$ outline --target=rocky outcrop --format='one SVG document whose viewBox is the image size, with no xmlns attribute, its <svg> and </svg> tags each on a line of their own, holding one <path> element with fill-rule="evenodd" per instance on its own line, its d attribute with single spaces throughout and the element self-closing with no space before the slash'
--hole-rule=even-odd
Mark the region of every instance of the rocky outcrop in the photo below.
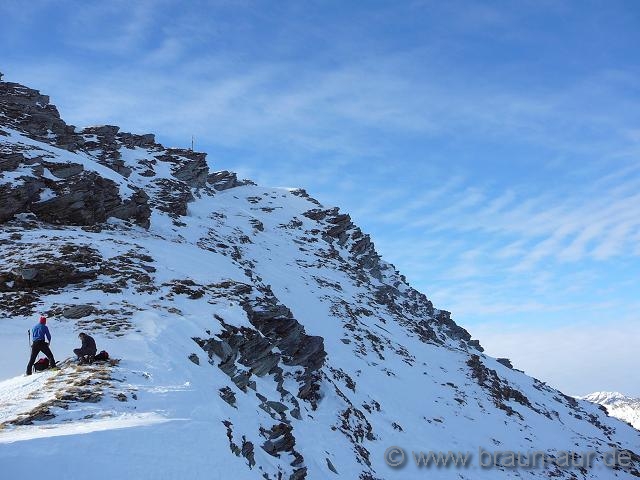
<svg viewBox="0 0 640 480">
<path fill-rule="evenodd" d="M 187 214 L 188 203 L 194 200 L 190 187 L 182 181 L 172 179 L 160 178 L 152 182 L 153 196 L 152 205 L 159 210 L 168 214 L 175 219 L 180 216 L 183 216 Z"/>
<path fill-rule="evenodd" d="M 123 198 L 120 193 L 120 188 L 114 181 L 105 178 L 94 172 L 86 171 L 81 164 L 52 162 L 39 157 L 30 158 L 21 153 L 14 153 L 6 156 L 0 166 L 3 171 L 11 172 L 20 169 L 25 173 L 12 182 L 0 184 L 0 223 L 8 221 L 17 213 L 33 213 L 41 220 L 52 224 L 71 225 L 93 225 L 104 222 L 110 217 L 133 221 L 144 228 L 148 228 L 151 211 L 148 202 L 149 198 L 143 190 L 137 188 L 129 198 Z"/>
<path fill-rule="evenodd" d="M 200 188 L 206 185 L 209 169 L 206 160 L 206 154 L 185 149 L 171 148 L 167 148 L 165 154 L 156 156 L 160 160 L 172 164 L 172 175 L 176 178 L 184 182 L 191 187 Z"/>
<path fill-rule="evenodd" d="M 83 281 L 96 278 L 97 274 L 96 270 L 81 270 L 74 266 L 60 261 L 53 261 L 45 263 L 34 263 L 23 267 L 11 272 L 0 272 L 0 292 L 22 291 L 26 290 L 45 289 L 50 290 L 64 287 L 70 284 L 83 282 Z"/>
<path fill-rule="evenodd" d="M 15 261 L 10 253 L 3 256 L 3 262 L 0 266 L 0 310 L 11 315 L 30 315 L 41 295 L 56 292 L 71 285 L 80 284 L 94 280 L 99 274 L 99 264 L 103 260 L 97 251 L 87 246 L 68 244 L 60 245 L 31 245 L 27 248 L 32 252 L 30 261 Z"/>
<path fill-rule="evenodd" d="M 272 301 L 276 297 L 263 297 L 254 302 L 246 302 L 243 306 L 248 316 L 249 320 L 264 336 L 272 341 L 284 355 L 283 359 L 285 364 L 302 366 L 312 371 L 317 370 L 322 367 L 326 356 L 324 349 L 322 337 L 307 335 L 303 326 L 293 318 L 291 311 L 285 306 Z"/>
<path fill-rule="evenodd" d="M 209 170 L 206 160 L 206 154 L 186 149 L 174 148 L 166 148 L 155 142 L 155 136 L 151 134 L 138 135 L 130 133 L 120 132 L 120 127 L 109 125 L 87 127 L 80 132 L 85 140 L 84 150 L 96 156 L 100 163 L 128 178 L 134 169 L 142 176 L 154 177 L 157 173 L 154 169 L 158 162 L 170 163 L 172 176 L 189 187 L 200 188 L 206 186 Z M 132 165 L 126 165 L 122 158 L 122 149 L 128 149 L 132 150 L 138 148 L 156 153 L 154 161 Z"/>
<path fill-rule="evenodd" d="M 287 307 L 279 303 L 270 290 L 266 289 L 259 294 L 251 293 L 251 289 L 239 289 L 235 286 L 229 286 L 229 291 L 241 295 L 240 301 L 253 328 L 239 327 L 226 323 L 223 318 L 217 318 L 222 327 L 222 332 L 208 339 L 194 338 L 197 344 L 209 354 L 210 359 L 217 359 L 217 366 L 229 376 L 238 387 L 244 391 L 253 385 L 252 375 L 261 376 L 273 374 L 281 378 L 283 373 L 280 364 L 304 367 L 296 377 L 299 387 L 297 397 L 310 403 L 315 407 L 319 398 L 320 378 L 319 371 L 324 364 L 326 354 L 322 337 L 307 335 L 304 328 L 294 317 Z"/>
<path fill-rule="evenodd" d="M 151 134 L 138 135 L 130 133 L 120 132 L 119 126 L 107 125 L 93 126 L 85 128 L 80 132 L 83 137 L 85 142 L 82 149 L 94 155 L 101 164 L 128 178 L 132 172 L 132 166 L 126 166 L 121 153 L 122 148 L 132 149 L 139 148 L 156 149 L 161 150 L 161 146 L 155 143 L 155 136 Z"/>
<path fill-rule="evenodd" d="M 141 135 L 129 133 L 119 133 L 118 140 L 126 147 L 131 149 L 138 148 L 147 148 L 156 147 L 155 138 L 155 134 L 143 134 Z"/>
<path fill-rule="evenodd" d="M 0 184 L 0 223 L 4 223 L 14 217 L 15 214 L 29 211 L 29 206 L 40 198 L 39 192 L 43 187 L 42 183 L 28 180 L 20 184 Z"/>
<path fill-rule="evenodd" d="M 18 213 L 34 212 L 39 219 L 50 223 L 69 225 L 93 225 L 101 223 L 110 217 L 133 220 L 138 225 L 148 227 L 152 207 L 169 214 L 179 224 L 178 217 L 187 215 L 187 204 L 194 200 L 193 191 L 208 187 L 224 189 L 248 183 L 238 181 L 234 173 L 222 172 L 210 175 L 205 153 L 179 148 L 166 148 L 156 143 L 154 134 L 139 135 L 121 132 L 119 127 L 112 125 L 90 126 L 79 131 L 62 120 L 55 106 L 49 103 L 49 97 L 17 83 L 0 82 L 0 115 L 2 125 L 16 130 L 27 137 L 86 155 L 91 160 L 114 171 L 124 179 L 135 179 L 128 186 L 135 193 L 129 198 L 123 198 L 112 180 L 96 173 L 86 172 L 81 164 L 46 161 L 54 153 L 19 143 L 0 143 L 0 171 L 13 172 L 11 181 L 0 181 L 0 222 L 5 222 Z M 0 129 L 2 135 L 7 136 L 4 130 Z"/>
<path fill-rule="evenodd" d="M 486 389 L 493 400 L 495 406 L 504 411 L 508 416 L 515 415 L 522 419 L 522 415 L 512 408 L 507 402 L 514 401 L 540 414 L 550 417 L 549 413 L 541 410 L 533 405 L 527 397 L 520 391 L 512 386 L 506 381 L 500 378 L 495 370 L 485 366 L 479 355 L 472 354 L 466 362 L 470 369 L 472 378 L 474 378 L 480 386 Z"/>
<path fill-rule="evenodd" d="M 131 168 L 127 167 L 121 157 L 120 150 L 120 143 L 116 141 L 116 137 L 119 131 L 119 127 L 109 125 L 99 126 L 84 128 L 81 133 L 85 139 L 84 150 L 94 154 L 98 162 L 125 177 L 129 177 L 132 171 Z"/>
<path fill-rule="evenodd" d="M 149 227 L 150 209 L 148 205 L 148 197 L 144 191 L 138 190 L 128 199 L 123 200 L 120 196 L 118 186 L 112 181 L 104 178 L 93 172 L 85 172 L 69 178 L 60 194 L 49 200 L 33 203 L 27 207 L 40 219 L 53 224 L 80 225 L 93 225 L 104 222 L 110 217 L 119 218 L 125 220 L 131 219 L 137 224 L 145 228 Z"/>
<path fill-rule="evenodd" d="M 57 163 L 38 158 L 27 158 L 18 152 L 5 157 L 1 165 L 3 171 L 15 171 L 19 168 L 25 172 L 14 181 L 0 184 L 0 223 L 8 221 L 18 213 L 33 213 L 41 220 L 52 224 L 73 225 L 93 225 L 104 222 L 110 217 L 131 220 L 145 228 L 149 227 L 150 210 L 147 193 L 137 188 L 129 198 L 123 198 L 116 183 L 93 172 L 85 171 L 83 165 L 72 163 Z"/>
<path fill-rule="evenodd" d="M 505 366 L 510 369 L 514 369 L 514 368 L 511 362 L 508 358 L 496 358 L 496 361 L 501 364 Z"/>
<path fill-rule="evenodd" d="M 380 281 L 381 285 L 374 288 L 373 295 L 377 304 L 385 306 L 397 318 L 398 322 L 417 335 L 422 341 L 441 344 L 449 340 L 458 341 L 463 347 L 483 352 L 483 348 L 477 340 L 473 340 L 468 331 L 454 322 L 447 311 L 434 309 L 433 305 L 425 295 L 411 288 L 398 289 L 401 284 L 397 279 L 394 283 L 386 281 L 385 277 L 393 276 L 406 284 L 406 280 L 389 264 L 383 262 L 369 236 L 365 234 L 351 220 L 349 214 L 342 214 L 337 207 L 328 209 L 318 208 L 305 211 L 304 216 L 319 223 L 322 229 L 322 238 L 332 246 L 336 244 L 347 249 L 349 253 L 349 260 L 355 262 L 358 268 L 351 270 L 353 276 L 363 282 L 369 282 L 368 277 L 363 272 Z M 297 195 L 305 198 L 306 192 L 297 191 Z M 335 256 L 335 249 L 328 256 Z M 345 265 L 345 269 L 351 268 Z"/>
<path fill-rule="evenodd" d="M 222 191 L 241 186 L 246 185 L 255 185 L 255 183 L 251 181 L 247 180 L 238 180 L 236 173 L 223 170 L 225 171 L 220 171 L 214 172 L 208 175 L 207 179 L 207 183 L 211 185 L 214 189 L 218 191 Z"/>
<path fill-rule="evenodd" d="M 84 305 L 75 305 L 67 308 L 63 310 L 62 315 L 64 318 L 71 319 L 78 319 L 86 317 L 93 314 L 97 310 L 91 305 L 82 304 Z"/>
<path fill-rule="evenodd" d="M 302 420 L 299 399 L 310 403 L 312 409 L 316 410 L 320 396 L 319 392 L 323 374 L 321 370 L 326 359 L 323 338 L 307 335 L 303 326 L 293 316 L 290 310 L 279 302 L 268 287 L 260 286 L 257 290 L 245 284 L 226 282 L 217 286 L 226 299 L 233 298 L 241 304 L 251 327 L 231 325 L 220 316 L 214 315 L 222 330 L 208 339 L 198 338 L 193 339 L 209 356 L 210 363 L 217 365 L 241 391 L 249 394 L 253 393 L 260 402 L 259 407 L 277 422 L 268 428 L 260 426 L 259 433 L 264 439 L 260 447 L 268 454 L 277 458 L 287 457 L 287 462 L 293 469 L 288 477 L 277 478 L 305 479 L 307 470 L 304 457 L 295 449 L 296 441 L 291 418 Z M 225 421 L 231 451 L 236 455 L 246 457 L 250 467 L 255 464 L 254 445 L 245 438 L 234 440 L 233 426 L 231 422 Z M 260 393 L 255 377 L 263 377 L 271 374 L 276 383 L 277 401 Z M 236 394 L 228 386 L 219 390 L 220 397 L 233 408 L 237 408 Z M 295 394 L 286 389 L 292 380 L 300 387 Z M 191 285 L 183 294 L 193 296 L 194 291 Z M 284 366 L 293 366 L 302 368 L 285 371 Z M 207 287 L 203 287 L 203 293 L 209 293 Z"/>
<path fill-rule="evenodd" d="M 4 116 L 3 123 L 28 133 L 32 137 L 51 144 L 73 151 L 79 148 L 83 143 L 82 137 L 75 132 L 75 127 L 67 124 L 62 120 L 56 107 L 49 103 L 49 97 L 35 90 L 16 83 L 0 81 L 0 116 Z"/>
</svg>

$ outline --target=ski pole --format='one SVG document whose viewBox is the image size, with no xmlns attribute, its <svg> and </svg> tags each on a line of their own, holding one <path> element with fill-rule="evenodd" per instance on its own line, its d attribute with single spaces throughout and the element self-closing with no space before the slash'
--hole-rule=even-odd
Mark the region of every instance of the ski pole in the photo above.
<svg viewBox="0 0 640 480">
<path fill-rule="evenodd" d="M 31 332 L 32 331 L 28 330 L 28 338 L 29 346 L 31 349 L 32 344 L 31 346 Z"/>
</svg>

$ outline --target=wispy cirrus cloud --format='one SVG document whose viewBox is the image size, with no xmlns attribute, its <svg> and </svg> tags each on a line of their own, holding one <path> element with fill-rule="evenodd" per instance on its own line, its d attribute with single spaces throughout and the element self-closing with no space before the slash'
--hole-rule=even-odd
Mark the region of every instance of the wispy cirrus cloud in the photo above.
<svg viewBox="0 0 640 480">
<path fill-rule="evenodd" d="M 598 112 L 580 107 L 595 95 L 593 89 L 570 87 L 554 94 L 497 91 L 487 88 L 444 82 L 437 78 L 415 78 L 407 60 L 399 60 L 392 55 L 327 69 L 311 68 L 303 62 L 243 62 L 223 53 L 185 60 L 180 59 L 183 47 L 178 39 L 166 38 L 139 63 L 105 67 L 103 72 L 88 72 L 74 65 L 58 62 L 13 67 L 18 77 L 44 77 L 68 115 L 75 122 L 100 121 L 123 124 L 130 129 L 153 128 L 168 136 L 187 136 L 194 133 L 212 143 L 235 147 L 251 140 L 258 147 L 299 148 L 309 152 L 363 155 L 390 155 L 389 143 L 398 136 L 411 140 L 423 135 L 435 139 L 457 133 L 474 139 L 495 141 L 517 135 L 519 141 L 576 154 L 588 151 L 608 155 L 620 144 L 620 129 L 627 118 L 611 113 L 612 106 L 601 105 Z M 60 91 L 55 77 L 72 78 L 73 96 L 68 90 Z M 116 34 L 124 49 L 137 35 Z M 605 89 L 610 93 L 617 89 L 617 82 L 605 82 L 597 90 Z M 602 133 L 584 137 L 582 130 Z M 379 134 L 378 141 L 372 144 L 371 134 Z M 160 58 L 173 63 L 158 66 Z M 121 47 L 104 41 L 117 51 Z"/>
</svg>

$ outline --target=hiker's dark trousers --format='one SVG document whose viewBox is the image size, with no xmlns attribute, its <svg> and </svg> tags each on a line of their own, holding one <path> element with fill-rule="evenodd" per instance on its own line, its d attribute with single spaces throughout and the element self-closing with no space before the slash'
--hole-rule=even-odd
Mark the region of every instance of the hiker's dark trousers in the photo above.
<svg viewBox="0 0 640 480">
<path fill-rule="evenodd" d="M 81 358 L 85 356 L 89 356 L 92 357 L 96 355 L 96 350 L 92 349 L 82 348 L 77 348 L 73 350 L 74 354 L 79 358 Z"/>
<path fill-rule="evenodd" d="M 49 360 L 49 366 L 51 367 L 55 366 L 55 360 L 53 355 L 49 347 L 49 344 L 44 341 L 46 340 L 37 340 L 33 342 L 31 349 L 31 354 L 29 362 L 27 367 L 26 374 L 31 376 L 34 363 L 39 353 L 41 352 L 45 354 Z"/>
</svg>

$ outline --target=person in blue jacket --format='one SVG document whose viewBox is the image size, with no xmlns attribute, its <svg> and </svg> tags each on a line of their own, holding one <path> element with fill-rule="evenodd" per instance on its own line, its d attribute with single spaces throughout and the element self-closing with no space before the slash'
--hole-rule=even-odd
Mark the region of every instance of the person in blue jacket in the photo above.
<svg viewBox="0 0 640 480">
<path fill-rule="evenodd" d="M 47 326 L 46 325 L 46 317 L 41 316 L 38 324 L 33 327 L 31 331 L 32 338 L 31 353 L 30 359 L 27 368 L 26 374 L 31 376 L 34 363 L 39 353 L 41 352 L 45 354 L 49 360 L 49 367 L 54 368 L 57 366 L 53 355 L 50 349 L 49 344 L 45 341 L 45 337 L 50 343 L 51 339 L 51 335 Z"/>
</svg>

